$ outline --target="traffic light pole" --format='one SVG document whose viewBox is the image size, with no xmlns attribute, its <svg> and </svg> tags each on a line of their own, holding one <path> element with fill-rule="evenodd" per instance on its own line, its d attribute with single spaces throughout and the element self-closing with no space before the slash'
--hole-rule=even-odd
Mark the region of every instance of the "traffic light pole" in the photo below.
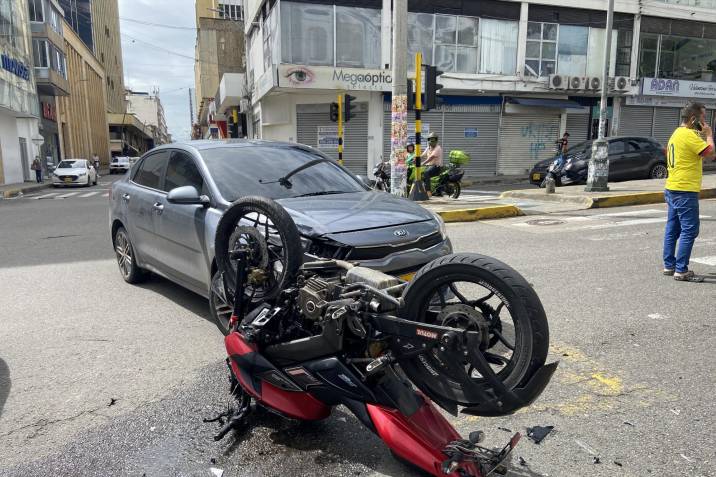
<svg viewBox="0 0 716 477">
<path fill-rule="evenodd" d="M 421 119 L 422 101 L 422 57 L 421 52 L 417 52 L 415 56 L 415 157 L 414 161 L 415 173 L 414 180 L 409 195 L 410 199 L 416 201 L 423 201 L 429 199 L 427 192 L 422 181 L 421 150 L 421 141 L 422 123 Z"/>
<path fill-rule="evenodd" d="M 338 140 L 338 162 L 341 166 L 344 164 L 343 159 L 343 104 L 343 95 L 339 93 L 337 97 L 338 101 L 338 118 L 337 122 Z"/>
</svg>

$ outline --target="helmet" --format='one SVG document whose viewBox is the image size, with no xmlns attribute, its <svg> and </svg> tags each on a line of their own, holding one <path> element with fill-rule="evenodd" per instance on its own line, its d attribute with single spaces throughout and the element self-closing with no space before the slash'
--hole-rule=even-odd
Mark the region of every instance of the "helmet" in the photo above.
<svg viewBox="0 0 716 477">
<path fill-rule="evenodd" d="M 428 140 L 433 139 L 438 139 L 438 135 L 434 132 L 430 132 L 427 138 Z"/>
<path fill-rule="evenodd" d="M 410 142 L 406 144 L 406 149 L 410 147 L 415 147 L 415 144 L 411 142 Z"/>
</svg>

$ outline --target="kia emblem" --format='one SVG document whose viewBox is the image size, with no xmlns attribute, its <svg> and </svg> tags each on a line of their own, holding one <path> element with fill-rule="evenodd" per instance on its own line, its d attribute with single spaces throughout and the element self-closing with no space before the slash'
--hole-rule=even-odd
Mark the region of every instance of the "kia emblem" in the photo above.
<svg viewBox="0 0 716 477">
<path fill-rule="evenodd" d="M 392 233 L 397 237 L 404 237 L 408 235 L 408 232 L 404 229 L 399 229 L 397 230 L 396 230 Z"/>
</svg>

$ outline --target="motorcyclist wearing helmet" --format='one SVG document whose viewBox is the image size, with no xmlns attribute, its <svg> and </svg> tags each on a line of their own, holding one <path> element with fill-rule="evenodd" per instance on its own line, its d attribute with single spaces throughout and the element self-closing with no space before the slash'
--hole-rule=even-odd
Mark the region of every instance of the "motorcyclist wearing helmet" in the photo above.
<svg viewBox="0 0 716 477">
<path fill-rule="evenodd" d="M 422 165 L 424 168 L 422 178 L 425 185 L 426 191 L 431 192 L 431 178 L 440 174 L 443 164 L 443 152 L 441 147 L 438 143 L 438 135 L 433 132 L 428 135 L 428 147 L 421 156 L 422 160 Z"/>
</svg>

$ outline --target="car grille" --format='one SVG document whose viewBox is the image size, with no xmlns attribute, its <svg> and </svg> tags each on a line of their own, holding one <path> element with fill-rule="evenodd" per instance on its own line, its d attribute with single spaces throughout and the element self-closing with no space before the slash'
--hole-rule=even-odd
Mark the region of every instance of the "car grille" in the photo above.
<svg viewBox="0 0 716 477">
<path fill-rule="evenodd" d="M 72 181 L 76 181 L 78 177 L 79 176 L 73 175 L 61 175 L 58 177 L 62 180 L 64 180 L 68 178 L 72 180 Z"/>
<path fill-rule="evenodd" d="M 351 249 L 346 258 L 349 260 L 374 260 L 381 259 L 391 254 L 408 250 L 416 249 L 420 249 L 424 250 L 435 246 L 439 244 L 443 241 L 441 234 L 438 232 L 423 237 L 416 241 L 402 244 L 397 244 L 392 246 L 384 245 L 373 247 L 358 247 Z"/>
</svg>

